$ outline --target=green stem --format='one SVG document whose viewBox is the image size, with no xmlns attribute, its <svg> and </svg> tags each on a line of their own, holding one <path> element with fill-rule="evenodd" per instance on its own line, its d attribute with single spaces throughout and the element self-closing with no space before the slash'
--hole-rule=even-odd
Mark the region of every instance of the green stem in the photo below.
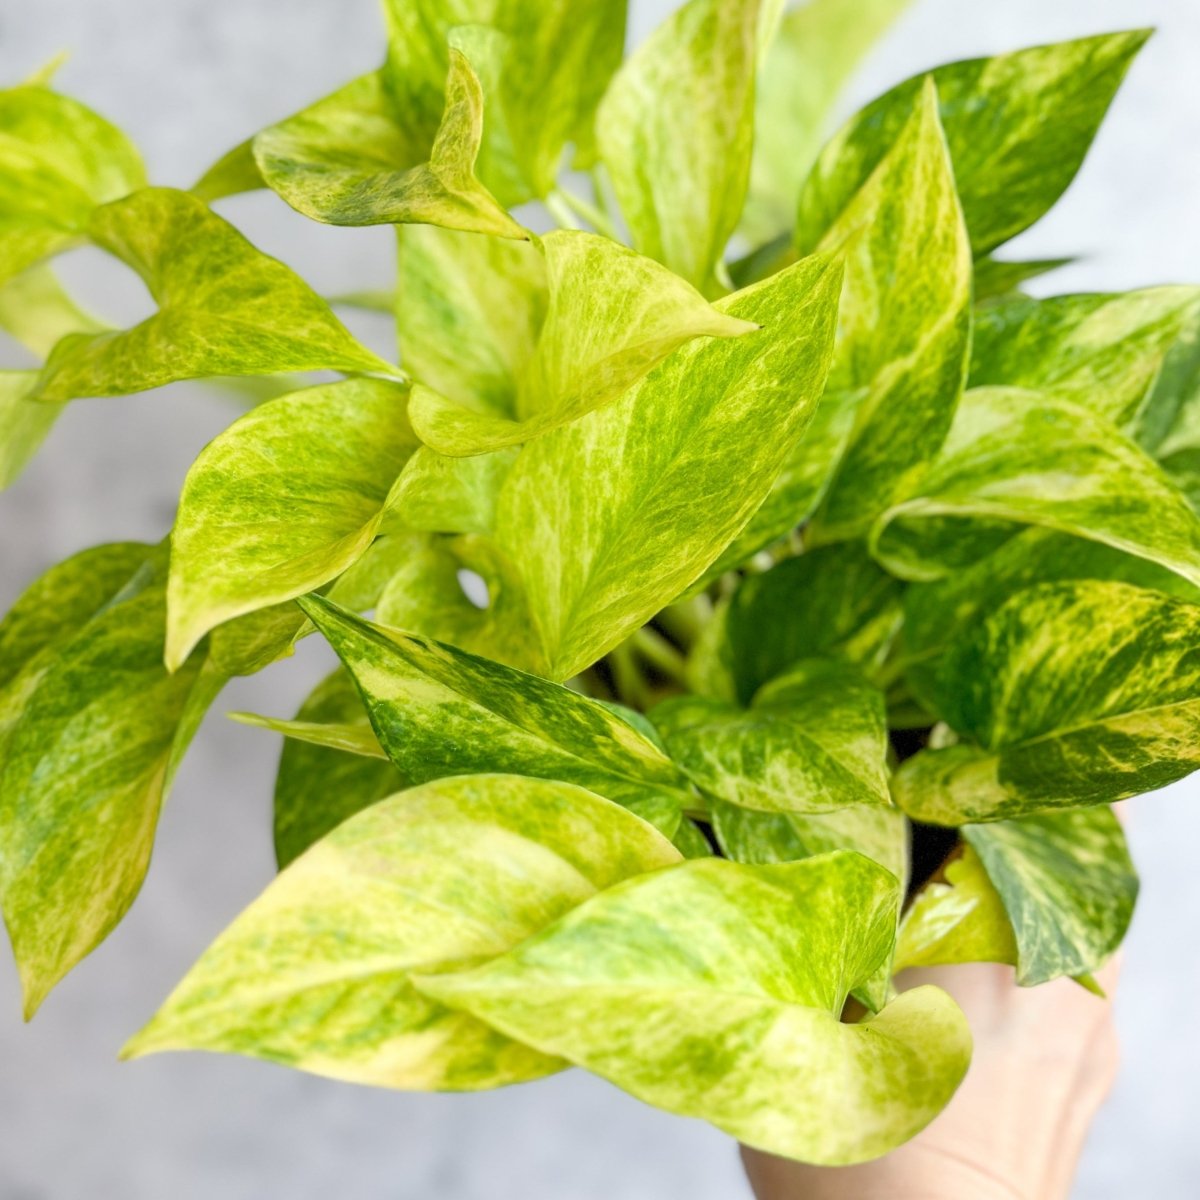
<svg viewBox="0 0 1200 1200">
<path fill-rule="evenodd" d="M 655 619 L 668 634 L 686 649 L 690 649 L 699 639 L 712 616 L 713 610 L 712 601 L 702 592 L 672 605 L 660 612 Z"/>
<path fill-rule="evenodd" d="M 565 193 L 558 189 L 554 189 L 544 199 L 545 206 L 560 228 L 578 230 L 583 228 L 576 219 L 570 207 L 565 198 Z"/>
<path fill-rule="evenodd" d="M 635 652 L 631 642 L 627 641 L 616 647 L 610 652 L 608 659 L 613 677 L 618 700 L 632 708 L 643 710 L 649 706 L 650 691 L 637 665 Z"/>
<path fill-rule="evenodd" d="M 673 682 L 682 685 L 686 685 L 686 660 L 680 651 L 653 629 L 647 626 L 636 631 L 632 636 L 630 643 L 643 659 Z"/>
<path fill-rule="evenodd" d="M 569 190 L 555 188 L 546 199 L 547 206 L 554 213 L 551 202 L 555 201 L 571 214 L 585 221 L 597 232 L 615 241 L 620 240 L 613 224 L 601 210 Z M 577 223 L 574 228 L 580 228 Z"/>
</svg>

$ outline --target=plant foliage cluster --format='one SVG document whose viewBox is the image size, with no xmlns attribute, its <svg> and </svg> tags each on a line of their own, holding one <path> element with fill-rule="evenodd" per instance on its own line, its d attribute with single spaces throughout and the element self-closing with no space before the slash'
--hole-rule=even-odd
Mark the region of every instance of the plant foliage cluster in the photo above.
<svg viewBox="0 0 1200 1200">
<path fill-rule="evenodd" d="M 946 65 L 897 85 L 822 140 L 838 90 L 905 0 L 689 0 L 627 58 L 625 0 L 388 0 L 384 65 L 234 148 L 189 191 L 149 186 L 136 148 L 111 124 L 38 76 L 0 94 L 0 324 L 43 363 L 0 374 L 0 477 L 11 482 L 68 404 L 202 377 L 283 380 L 206 447 L 188 473 L 168 540 L 87 548 L 35 580 L 0 625 L 0 897 L 29 1013 L 118 923 L 142 885 L 162 801 L 192 734 L 228 678 L 261 670 L 318 630 L 341 661 L 291 719 L 243 715 L 285 738 L 273 803 L 280 874 L 202 957 L 126 1053 L 190 1047 L 251 1055 L 346 1080 L 410 1089 L 491 1089 L 580 1065 L 661 1108 L 705 1119 L 756 1147 L 823 1164 L 884 1154 L 936 1116 L 967 1070 L 971 1037 L 956 1004 L 932 986 L 897 993 L 892 977 L 907 966 L 980 961 L 1012 963 L 1023 986 L 1070 975 L 1086 986 L 1126 932 L 1138 884 L 1110 803 L 1175 781 L 1200 765 L 1200 350 L 1195 286 L 1031 299 L 1023 282 L 1060 264 L 994 257 L 1052 206 L 1074 177 L 1145 32 L 1118 33 Z M 317 222 L 395 227 L 396 295 L 351 298 L 395 311 L 400 366 L 365 347 L 293 270 L 258 250 L 209 205 L 263 187 Z M 133 328 L 114 328 L 76 305 L 47 264 L 88 242 L 142 277 L 157 311 Z"/>
</svg>

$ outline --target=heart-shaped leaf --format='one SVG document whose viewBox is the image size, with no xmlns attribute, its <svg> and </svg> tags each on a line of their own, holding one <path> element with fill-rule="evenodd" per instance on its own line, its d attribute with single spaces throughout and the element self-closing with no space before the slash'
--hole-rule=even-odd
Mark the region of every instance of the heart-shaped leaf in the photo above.
<svg viewBox="0 0 1200 1200">
<path fill-rule="evenodd" d="M 712 858 L 694 861 L 610 888 L 502 956 L 472 970 L 417 977 L 420 990 L 544 1051 L 600 1074 L 644 1101 L 680 1114 L 704 1118 L 750 1146 L 817 1164 L 845 1164 L 886 1153 L 928 1123 L 948 1100 L 966 1070 L 971 1042 L 964 1017 L 947 995 L 928 986 L 903 994 L 876 1016 L 854 1025 L 837 1020 L 848 993 L 892 954 L 899 891 L 894 876 L 859 855 L 842 852 L 782 865 L 751 867 Z"/>
<path fill-rule="evenodd" d="M 696 340 L 676 351 L 619 400 L 527 445 L 501 491 L 496 538 L 521 571 L 551 676 L 565 680 L 588 666 L 682 593 L 712 563 L 760 505 L 813 414 L 828 369 L 841 268 L 821 258 L 809 260 L 718 303 L 720 311 L 763 327 L 737 338 Z"/>
<path fill-rule="evenodd" d="M 507 776 L 484 775 L 438 781 L 400 793 L 351 817 L 294 861 L 206 952 L 151 1022 L 125 1048 L 126 1057 L 170 1049 L 206 1049 L 244 1054 L 355 1082 L 418 1090 L 474 1090 L 535 1078 L 562 1068 L 562 1061 L 509 1039 L 468 1015 L 448 1010 L 412 988 L 410 975 L 498 955 L 618 880 L 679 861 L 679 854 L 652 826 L 604 799 L 567 784 Z"/>
<path fill-rule="evenodd" d="M 70 336 L 59 342 L 42 372 L 37 395 L 44 401 L 122 394 L 151 389 L 178 380 L 224 375 L 255 375 L 317 370 L 395 374 L 396 369 L 355 341 L 318 296 L 286 266 L 255 249 L 239 232 L 189 193 L 152 187 L 94 211 L 89 227 L 89 237 L 133 268 L 143 278 L 160 311 L 130 330 Z"/>
<path fill-rule="evenodd" d="M 824 813 L 853 804 L 888 804 L 885 713 L 882 694 L 865 682 L 854 667 L 832 661 L 808 660 L 760 689 L 748 711 L 717 700 L 688 695 L 666 701 L 653 710 L 652 718 L 673 759 L 699 787 L 729 803 L 766 812 Z"/>
<path fill-rule="evenodd" d="M 1164 786 L 1200 767 L 1200 667 L 1195 650 L 1200 632 L 1200 606 L 1124 583 L 1083 581 L 1035 586 L 1022 592 L 964 632 L 948 649 L 936 675 L 934 699 L 939 713 L 956 731 L 974 740 L 920 753 L 906 761 L 892 780 L 895 801 L 916 820 L 951 825 L 1018 817 L 1033 812 L 1110 802 Z"/>
<path fill-rule="evenodd" d="M 174 669 L 207 631 L 232 617 L 307 593 L 340 574 L 365 552 L 377 532 L 390 488 L 416 445 L 406 414 L 407 388 L 382 380 L 358 379 L 313 388 L 269 401 L 241 418 L 205 448 L 187 475 L 172 536 L 167 663 Z"/>
</svg>

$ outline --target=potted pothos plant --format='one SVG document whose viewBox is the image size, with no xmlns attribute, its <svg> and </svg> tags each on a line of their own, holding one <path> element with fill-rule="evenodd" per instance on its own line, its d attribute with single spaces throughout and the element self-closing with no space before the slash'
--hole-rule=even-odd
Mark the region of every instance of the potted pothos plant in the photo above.
<svg viewBox="0 0 1200 1200">
<path fill-rule="evenodd" d="M 192 1048 L 250 1055 L 344 1080 L 407 1089 L 495 1088 L 579 1066 L 666 1110 L 705 1119 L 752 1146 L 816 1164 L 846 1164 L 886 1153 L 922 1129 L 950 1100 L 970 1061 L 971 1034 L 957 1005 L 938 988 L 895 989 L 904 967 L 973 961 L 1011 963 L 1022 987 L 1069 975 L 1086 988 L 1127 931 L 1138 883 L 1110 803 L 1179 780 L 1200 762 L 1200 293 L 1192 286 L 1032 299 L 1021 285 L 1058 264 L 996 255 L 1049 209 L 1071 182 L 1146 32 L 1118 32 L 938 67 L 895 86 L 823 139 L 838 89 L 904 0 L 689 0 L 627 58 L 624 0 L 388 0 L 384 65 L 236 146 L 188 191 L 152 186 L 129 139 L 41 73 L 0 94 L 0 324 L 45 362 L 0 374 L 0 475 L 9 482 L 72 403 L 211 376 L 274 382 L 204 450 L 186 475 L 173 528 L 159 545 L 119 542 L 85 549 L 32 582 L 0 625 L 0 902 L 20 972 L 26 1014 L 119 923 L 143 883 L 163 796 L 201 718 L 230 678 L 264 669 L 316 633 L 342 663 L 290 717 L 239 715 L 285 737 L 273 802 L 280 873 L 216 941 L 123 1053 Z M 211 205 L 259 187 L 317 222 L 396 228 L 396 294 L 348 298 L 395 312 L 398 362 L 365 348 L 293 269 L 257 250 Z M 82 242 L 101 248 L 143 278 L 157 312 L 129 329 L 82 311 L 57 281 L 50 260 Z"/>
</svg>

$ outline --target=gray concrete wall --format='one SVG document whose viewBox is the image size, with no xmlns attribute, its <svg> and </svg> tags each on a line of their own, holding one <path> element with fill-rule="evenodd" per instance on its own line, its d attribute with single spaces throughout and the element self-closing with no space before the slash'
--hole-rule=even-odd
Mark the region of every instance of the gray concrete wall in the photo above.
<svg viewBox="0 0 1200 1200">
<path fill-rule="evenodd" d="M 118 1066 L 114 1054 L 217 932 L 270 879 L 269 800 L 278 747 L 272 737 L 229 723 L 220 713 L 236 707 L 286 713 L 329 663 L 314 639 L 297 659 L 231 688 L 205 725 L 177 781 L 144 893 L 118 932 L 59 988 L 30 1027 L 20 1025 L 15 973 L 0 955 L 0 1196 L 5 1200 L 234 1200 L 517 1200 L 733 1200 L 745 1194 L 731 1145 L 704 1125 L 663 1115 L 580 1073 L 482 1096 L 412 1096 L 357 1089 L 242 1060 L 180 1055 Z M 15 80 L 65 46 L 73 52 L 60 83 L 127 128 L 144 147 L 156 181 L 186 186 L 207 162 L 251 131 L 376 63 L 381 30 L 370 0 L 6 0 L 0 7 L 0 77 Z M 1192 0 L 922 0 L 870 62 L 856 94 L 861 100 L 913 70 L 951 58 L 1112 28 L 1156 23 L 1161 31 L 1143 55 L 1075 188 L 1019 249 L 1031 255 L 1083 254 L 1084 260 L 1052 282 L 1057 291 L 1200 280 L 1200 84 L 1200 6 Z M 1196 930 L 1200 925 L 1200 788 L 1187 782 L 1137 802 L 1130 836 L 1145 879 L 1118 1005 L 1125 1059 L 1119 1085 L 1089 1144 L 1075 1196 L 1080 1200 L 1187 1200 L 1200 1194 L 1200 1039 L 1188 1009 L 1200 990 Z M 228 402 L 195 385 L 147 396 L 78 404 L 68 413 L 23 481 L 0 498 L 0 608 L 49 564 L 86 545 L 122 537 L 159 538 L 169 526 L 181 478 L 199 449 L 232 418 Z M 263 247 L 284 257 L 323 289 L 389 284 L 390 248 L 386 232 L 333 230 L 306 223 L 266 196 L 232 200 L 225 209 Z M 108 311 L 135 317 L 147 310 L 144 294 L 84 252 L 65 263 L 69 279 Z M 669 4 L 635 2 L 637 30 L 643 33 Z M 386 324 L 365 331 L 386 348 Z"/>
</svg>

